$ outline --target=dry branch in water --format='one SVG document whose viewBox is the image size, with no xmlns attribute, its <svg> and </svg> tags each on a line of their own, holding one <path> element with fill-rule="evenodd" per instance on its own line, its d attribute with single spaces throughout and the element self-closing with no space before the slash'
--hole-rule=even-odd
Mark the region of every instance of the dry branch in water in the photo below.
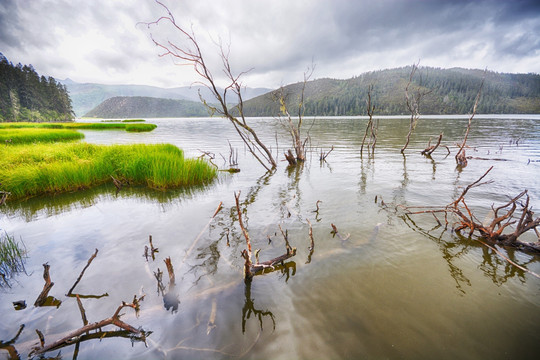
<svg viewBox="0 0 540 360">
<path fill-rule="evenodd" d="M 327 152 L 325 154 L 321 148 L 320 161 L 325 161 L 328 155 L 334 150 L 334 146 L 332 145 L 330 150 Z"/>
<path fill-rule="evenodd" d="M 443 135 L 443 133 L 442 132 L 439 136 L 437 143 L 435 145 L 431 145 L 431 138 L 427 146 L 421 153 L 423 155 L 430 157 L 433 152 L 438 148 L 441 142 Z"/>
<path fill-rule="evenodd" d="M 244 274 L 246 279 L 249 280 L 258 272 L 266 269 L 271 268 L 287 259 L 296 255 L 296 248 L 290 246 L 287 238 L 287 234 L 283 232 L 280 226 L 286 245 L 286 253 L 273 259 L 260 263 L 258 260 L 258 249 L 256 253 L 257 262 L 253 265 L 252 258 L 252 248 L 249 234 L 243 223 L 242 214 L 239 203 L 240 192 L 234 194 L 238 216 L 239 224 L 246 241 L 247 249 L 243 250 L 241 254 L 245 261 L 244 266 Z"/>
<path fill-rule="evenodd" d="M 336 235 L 339 237 L 341 241 L 345 241 L 349 239 L 350 235 L 348 232 L 348 234 L 344 236 L 340 233 L 339 232 L 336 226 L 333 223 L 331 224 L 332 230 L 331 232 L 333 236 L 337 236 Z"/>
<path fill-rule="evenodd" d="M 91 256 L 87 262 L 86 266 L 84 267 L 79 276 L 73 285 L 69 290 L 66 296 L 71 296 L 74 289 L 80 281 L 86 270 L 90 265 L 98 253 L 98 249 L 95 249 L 95 251 L 93 255 Z"/>
<path fill-rule="evenodd" d="M 527 189 L 511 199 L 506 203 L 497 207 L 492 206 L 492 219 L 488 221 L 480 222 L 467 205 L 465 198 L 470 189 L 493 182 L 491 181 L 482 181 L 493 168 L 493 165 L 479 178 L 475 181 L 467 186 L 456 200 L 442 208 L 413 211 L 408 207 L 401 207 L 409 214 L 416 214 L 429 213 L 433 214 L 439 223 L 436 213 L 444 213 L 445 217 L 446 226 L 448 226 L 448 215 L 452 214 L 456 216 L 458 220 L 454 225 L 456 233 L 468 229 L 470 237 L 476 232 L 480 238 L 484 239 L 490 243 L 513 247 L 530 252 L 540 253 L 540 240 L 534 243 L 523 242 L 519 240 L 520 236 L 529 230 L 536 229 L 540 224 L 540 217 L 534 218 L 534 213 L 529 205 L 530 200 Z M 514 231 L 504 233 L 505 229 L 510 229 L 511 226 Z M 521 209 L 521 214 L 517 216 L 518 209 Z"/>
<path fill-rule="evenodd" d="M 45 281 L 45 283 L 42 291 L 36 300 L 34 304 L 34 306 L 38 307 L 44 305 L 47 299 L 49 291 L 51 290 L 54 284 L 51 280 L 49 272 L 50 266 L 49 264 L 45 263 L 44 265 L 43 263 L 44 270 L 43 277 Z"/>
<path fill-rule="evenodd" d="M 120 312 L 123 308 L 128 307 L 133 308 L 137 315 L 140 308 L 139 302 L 143 300 L 144 296 L 140 298 L 134 297 L 132 303 L 128 303 L 122 302 L 122 305 L 120 305 L 112 316 L 98 322 L 88 324 L 51 343 L 48 345 L 44 345 L 45 341 L 40 341 L 41 345 L 40 347 L 36 347 L 30 355 L 33 356 L 42 354 L 60 347 L 73 344 L 79 336 L 94 330 L 97 330 L 109 325 L 114 325 L 128 331 L 133 334 L 144 337 L 145 333 L 141 330 L 137 329 L 130 325 L 120 320 Z"/>
</svg>

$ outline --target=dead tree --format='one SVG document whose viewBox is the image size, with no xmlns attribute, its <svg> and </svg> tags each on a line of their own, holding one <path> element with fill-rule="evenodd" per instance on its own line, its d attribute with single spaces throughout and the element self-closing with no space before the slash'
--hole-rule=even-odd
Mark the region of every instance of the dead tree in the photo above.
<svg viewBox="0 0 540 360">
<path fill-rule="evenodd" d="M 469 118 L 468 125 L 465 133 L 463 142 L 460 144 L 459 149 L 455 156 L 457 166 L 463 168 L 467 166 L 467 158 L 465 152 L 465 148 L 468 136 L 472 123 L 472 121 L 476 113 L 477 108 L 481 94 L 485 78 L 486 71 L 484 75 L 473 106 L 472 112 Z"/>
<path fill-rule="evenodd" d="M 408 109 L 411 114 L 409 129 L 406 139 L 405 145 L 401 148 L 400 152 L 403 154 L 409 144 L 411 135 L 415 128 L 419 119 L 419 106 L 422 98 L 426 95 L 432 91 L 428 90 L 421 90 L 421 80 L 420 85 L 414 94 L 409 94 L 409 90 L 414 76 L 418 68 L 419 63 L 411 65 L 412 67 L 408 82 L 405 89 L 406 103 Z"/>
<path fill-rule="evenodd" d="M 481 182 L 493 168 L 493 165 L 478 179 L 467 186 L 456 200 L 442 208 L 436 208 L 415 210 L 411 207 L 398 206 L 406 210 L 407 215 L 431 213 L 435 218 L 437 222 L 441 225 L 441 221 L 437 218 L 436 214 L 443 214 L 446 227 L 449 223 L 448 216 L 452 215 L 456 216 L 457 220 L 453 225 L 455 231 L 458 232 L 469 229 L 469 237 L 476 233 L 483 239 L 490 243 L 513 247 L 529 252 L 540 253 L 540 235 L 538 241 L 533 243 L 523 242 L 518 239 L 521 235 L 530 230 L 535 230 L 538 236 L 537 228 L 540 224 L 540 217 L 534 218 L 534 214 L 529 204 L 530 201 L 527 189 L 511 199 L 506 203 L 497 207 L 492 206 L 492 217 L 489 221 L 480 222 L 477 217 L 470 209 L 466 202 L 465 198 L 468 191 L 476 187 L 493 182 L 491 181 Z M 521 207 L 521 215 L 516 216 L 516 211 Z M 505 229 L 513 228 L 513 231 L 504 233 Z"/>
<path fill-rule="evenodd" d="M 361 156 L 362 156 L 365 143 L 366 139 L 369 133 L 368 145 L 367 143 L 368 149 L 371 145 L 372 151 L 374 151 L 376 143 L 377 134 L 378 128 L 378 123 L 376 127 L 373 118 L 373 114 L 376 106 L 372 105 L 371 97 L 373 89 L 373 85 L 371 83 L 368 88 L 368 98 L 366 101 L 367 109 L 367 113 L 369 117 L 368 124 L 367 124 L 361 147 Z"/>
<path fill-rule="evenodd" d="M 304 76 L 301 91 L 298 97 L 297 119 L 295 123 L 289 111 L 287 103 L 287 97 L 282 86 L 274 95 L 280 106 L 279 120 L 288 131 L 290 133 L 295 154 L 293 155 L 291 150 L 288 150 L 284 155 L 291 166 L 305 161 L 305 146 L 308 140 L 308 135 L 303 141 L 301 135 L 301 128 L 305 111 L 304 96 L 306 84 L 312 75 L 315 67 L 313 65 L 304 72 Z"/>
<path fill-rule="evenodd" d="M 200 96 L 202 102 L 210 111 L 212 115 L 217 114 L 226 118 L 231 122 L 248 150 L 267 171 L 273 170 L 277 165 L 271 152 L 260 139 L 254 129 L 248 125 L 243 110 L 243 100 L 241 91 L 243 86 L 240 79 L 245 72 L 237 74 L 233 73 L 229 59 L 229 52 L 220 44 L 220 56 L 222 63 L 222 70 L 229 84 L 221 91 L 217 86 L 213 73 L 206 61 L 202 50 L 193 30 L 187 30 L 177 22 L 168 7 L 156 0 L 157 4 L 163 8 L 167 14 L 152 22 L 144 24 L 149 28 L 168 22 L 189 45 L 182 47 L 169 40 L 161 42 L 151 37 L 154 44 L 162 50 L 160 57 L 169 56 L 183 64 L 192 65 L 196 74 L 201 78 L 201 83 L 208 88 L 219 105 L 213 106 Z M 229 108 L 231 100 L 226 97 L 231 92 L 235 98 L 236 106 Z"/>
</svg>

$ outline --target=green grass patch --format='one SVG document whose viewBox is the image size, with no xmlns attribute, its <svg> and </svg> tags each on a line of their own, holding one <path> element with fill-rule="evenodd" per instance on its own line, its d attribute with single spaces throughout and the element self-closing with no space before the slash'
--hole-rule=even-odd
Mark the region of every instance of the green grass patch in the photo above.
<svg viewBox="0 0 540 360">
<path fill-rule="evenodd" d="M 148 132 L 154 130 L 157 126 L 158 125 L 152 124 L 126 124 L 125 130 L 129 132 Z"/>
<path fill-rule="evenodd" d="M 42 194 L 66 192 L 90 187 L 112 181 L 111 175 L 130 185 L 144 185 L 157 189 L 164 189 L 209 183 L 217 174 L 215 167 L 200 159 L 185 159 L 182 150 L 170 144 L 146 145 L 142 144 L 126 145 L 96 145 L 84 143 L 59 143 L 55 144 L 40 144 L 8 146 L 0 147 L 0 180 L 2 190 L 12 193 L 8 199 L 24 198 Z"/>
<path fill-rule="evenodd" d="M 152 124 L 133 124 L 117 122 L 119 123 L 83 123 L 78 122 L 56 123 L 41 123 L 19 122 L 14 122 L 10 123 L 0 123 L 0 129 L 17 128 L 36 128 L 59 129 L 81 129 L 100 130 L 121 129 L 134 132 L 145 132 L 154 130 L 158 125 Z"/>
<path fill-rule="evenodd" d="M 9 128 L 5 129 L 0 129 L 0 144 L 26 144 L 38 142 L 48 142 L 71 141 L 78 140 L 84 138 L 83 134 L 74 130 L 60 129 L 48 129 L 26 128 Z"/>
<path fill-rule="evenodd" d="M 147 120 L 141 119 L 124 119 L 126 120 L 122 120 L 122 122 L 144 122 Z"/>
</svg>

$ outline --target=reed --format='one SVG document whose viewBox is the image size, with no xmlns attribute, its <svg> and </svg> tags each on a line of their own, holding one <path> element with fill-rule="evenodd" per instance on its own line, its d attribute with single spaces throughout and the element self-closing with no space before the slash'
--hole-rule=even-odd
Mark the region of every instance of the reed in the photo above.
<svg viewBox="0 0 540 360">
<path fill-rule="evenodd" d="M 24 267 L 24 263 L 26 256 L 26 249 L 23 243 L 18 243 L 13 236 L 11 236 L 6 232 L 0 234 L 0 288 L 5 285 L 10 286 L 9 280 L 13 275 L 15 273 L 25 271 Z"/>
<path fill-rule="evenodd" d="M 26 144 L 40 142 L 48 142 L 69 141 L 78 140 L 84 138 L 83 134 L 74 130 L 60 129 L 61 130 L 53 129 L 20 128 L 6 128 L 4 129 L 0 129 L 0 144 L 4 143 L 7 144 Z"/>
<path fill-rule="evenodd" d="M 126 119 L 122 120 L 122 122 L 144 122 L 147 120 L 141 119 Z"/>
<path fill-rule="evenodd" d="M 185 159 L 182 150 L 170 144 L 145 145 L 143 144 L 103 146 L 83 143 L 61 143 L 53 145 L 47 144 L 18 145 L 7 147 L 0 147 L 0 181 L 3 190 L 11 193 L 10 199 L 24 198 L 42 194 L 64 192 L 87 188 L 112 181 L 111 176 L 131 185 L 144 185 L 157 189 L 165 189 L 209 183 L 217 174 L 215 167 L 200 159 Z"/>
<path fill-rule="evenodd" d="M 63 123 L 39 123 L 17 122 L 13 122 L 11 123 L 0 123 L 0 129 L 27 128 L 36 128 L 59 129 L 81 129 L 100 130 L 121 129 L 134 132 L 145 132 L 154 130 L 158 125 L 153 124 L 135 124 L 118 122 L 116 123 L 105 123 L 101 122 L 97 123 L 81 123 L 77 122 Z"/>
</svg>

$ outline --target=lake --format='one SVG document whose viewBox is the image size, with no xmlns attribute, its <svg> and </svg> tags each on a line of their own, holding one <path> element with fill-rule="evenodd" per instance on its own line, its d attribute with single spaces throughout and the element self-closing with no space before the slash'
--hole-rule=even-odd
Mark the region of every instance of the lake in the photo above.
<svg viewBox="0 0 540 360">
<path fill-rule="evenodd" d="M 131 302 L 134 295 L 145 296 L 138 317 L 127 307 L 121 320 L 150 332 L 145 344 L 121 332 L 61 349 L 62 357 L 153 359 L 171 358 L 208 359 L 240 358 L 253 359 L 534 359 L 540 350 L 540 279 L 515 267 L 481 243 L 438 226 L 431 214 L 406 217 L 395 206 L 443 206 L 455 200 L 465 188 L 494 166 L 486 178 L 494 182 L 470 190 L 466 202 L 481 221 L 493 205 L 501 204 L 527 188 L 534 209 L 540 207 L 540 115 L 487 115 L 474 117 L 466 154 L 473 157 L 462 171 L 457 171 L 454 157 L 467 125 L 467 117 L 422 116 L 404 156 L 400 153 L 410 121 L 401 117 L 380 117 L 375 154 L 359 153 L 367 121 L 363 118 L 305 118 L 303 132 L 309 131 L 307 162 L 301 166 L 289 169 L 282 153 L 292 145 L 286 131 L 274 118 L 250 119 L 261 138 L 278 156 L 278 169 L 270 175 L 252 158 L 228 121 L 221 119 L 148 119 L 159 126 L 152 133 L 130 133 L 122 131 L 84 131 L 85 141 L 98 144 L 125 143 L 171 143 L 183 149 L 188 157 L 202 156 L 203 152 L 215 154 L 214 163 L 227 170 L 231 148 L 237 153 L 239 173 L 222 172 L 213 184 L 203 187 L 160 192 L 141 188 L 125 188 L 117 193 L 112 184 L 93 189 L 8 203 L 1 208 L 0 228 L 25 243 L 28 254 L 26 272 L 14 276 L 9 287 L 0 288 L 0 341 L 9 342 L 23 324 L 24 328 L 14 345 L 23 359 L 38 341 L 35 328 L 44 333 L 46 345 L 83 325 L 76 299 L 65 296 L 96 249 L 100 251 L 73 292 L 89 296 L 80 297 L 90 323 L 110 317 L 122 301 Z M 256 276 L 249 285 L 243 282 L 241 252 L 246 245 L 237 221 L 234 193 L 239 191 L 245 224 L 262 263 L 286 252 L 280 226 L 298 253 L 272 272 Z M 53 287 L 49 294 L 62 302 L 59 306 L 32 307 L 43 286 L 43 263 L 49 263 Z M 498 248 L 506 257 L 533 272 L 540 273 L 540 257 L 509 249 Z M 164 299 L 155 274 L 161 271 L 165 293 L 169 283 L 164 259 L 170 257 L 177 283 Z M 434 143 L 440 132 L 452 155 L 442 146 L 429 159 L 420 154 L 432 137 Z M 144 254 L 150 237 L 159 251 L 147 258 Z M 25 299 L 28 308 L 16 311 L 11 302 Z M 311 255 L 308 219 L 312 225 L 315 246 Z M 335 147 L 324 162 L 318 161 L 321 150 L 326 152 Z M 537 240 L 533 230 L 521 238 L 527 241 Z M 220 201 L 224 208 L 212 218 Z M 332 223 L 340 232 L 332 235 Z M 53 357 L 59 350 L 45 354 Z"/>
</svg>

